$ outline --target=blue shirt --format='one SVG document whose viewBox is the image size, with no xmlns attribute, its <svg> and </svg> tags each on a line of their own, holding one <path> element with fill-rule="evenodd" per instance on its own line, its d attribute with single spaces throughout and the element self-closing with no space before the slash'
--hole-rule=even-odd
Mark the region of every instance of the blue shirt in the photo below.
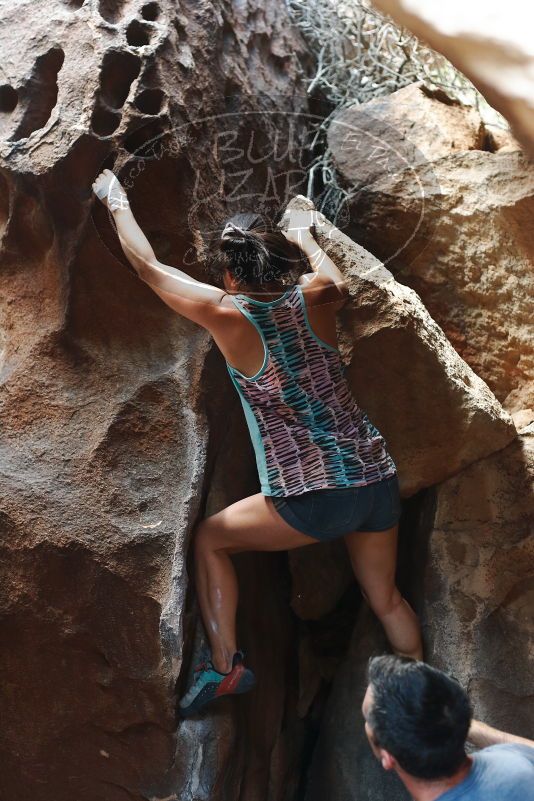
<svg viewBox="0 0 534 801">
<path fill-rule="evenodd" d="M 534 748 L 518 744 L 501 744 L 488 747 L 472 755 L 473 763 L 470 772 L 462 782 L 438 797 L 435 801 L 534 801 Z"/>
</svg>

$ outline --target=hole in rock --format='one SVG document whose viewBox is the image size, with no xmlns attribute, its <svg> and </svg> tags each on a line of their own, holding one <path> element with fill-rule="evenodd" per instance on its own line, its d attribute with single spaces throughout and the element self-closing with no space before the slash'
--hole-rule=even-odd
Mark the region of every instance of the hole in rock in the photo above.
<svg viewBox="0 0 534 801">
<path fill-rule="evenodd" d="M 164 143 L 167 133 L 159 120 L 154 120 L 135 131 L 126 137 L 123 144 L 124 148 L 130 153 L 140 158 L 150 159 L 151 158 L 159 158 L 164 148 Z"/>
<path fill-rule="evenodd" d="M 18 94 L 16 90 L 9 85 L 5 84 L 5 85 L 0 86 L 0 111 L 8 113 L 13 111 L 17 105 L 18 101 Z"/>
<path fill-rule="evenodd" d="M 82 7 L 85 1 L 86 0 L 66 0 L 66 4 L 71 7 L 75 9 L 78 9 Z"/>
<path fill-rule="evenodd" d="M 127 41 L 130 46 L 137 47 L 143 46 L 149 44 L 151 33 L 147 26 L 139 21 L 134 19 L 128 26 L 126 34 Z"/>
<path fill-rule="evenodd" d="M 149 115 L 157 115 L 161 109 L 164 97 L 164 92 L 160 89 L 146 89 L 136 98 L 135 103 L 136 107 L 142 112 Z"/>
<path fill-rule="evenodd" d="M 249 52 L 247 58 L 247 65 L 251 68 L 256 62 L 263 63 L 269 63 L 272 57 L 271 46 L 271 39 L 266 32 L 252 34 L 249 44 Z"/>
<path fill-rule="evenodd" d="M 158 18 L 159 14 L 159 5 L 155 2 L 150 2 L 143 6 L 141 10 L 141 14 L 144 19 L 148 21 L 154 21 Z"/>
<path fill-rule="evenodd" d="M 229 21 L 225 18 L 223 25 L 222 32 L 223 50 L 226 52 L 234 46 L 236 42 L 236 36 L 233 28 Z"/>
<path fill-rule="evenodd" d="M 91 122 L 92 128 L 95 133 L 100 136 L 107 136 L 113 133 L 119 125 L 121 120 L 121 114 L 117 112 L 113 112 L 103 108 L 98 107 L 94 109 Z"/>
<path fill-rule="evenodd" d="M 114 24 L 120 20 L 122 16 L 125 4 L 124 0 L 100 0 L 99 5 L 99 9 L 100 16 L 108 22 Z"/>
<path fill-rule="evenodd" d="M 27 104 L 22 119 L 13 136 L 14 141 L 29 136 L 33 132 L 41 128 L 46 124 L 57 101 L 58 89 L 57 76 L 64 62 L 64 53 L 61 48 L 55 47 L 36 59 L 32 74 L 26 86 Z"/>
<path fill-rule="evenodd" d="M 109 169 L 114 171 L 114 167 L 116 159 L 116 153 L 110 153 L 102 163 L 100 170 Z"/>
<path fill-rule="evenodd" d="M 173 25 L 180 39 L 185 38 L 186 36 L 186 28 L 184 24 L 179 20 L 175 18 L 173 20 Z"/>
<path fill-rule="evenodd" d="M 493 153 L 497 152 L 498 147 L 494 137 L 490 130 L 485 130 L 482 139 L 480 146 L 480 150 Z"/>
<path fill-rule="evenodd" d="M 241 107 L 242 97 L 242 87 L 235 81 L 231 78 L 227 78 L 224 87 L 224 94 L 225 110 L 230 113 L 237 113 Z"/>
<path fill-rule="evenodd" d="M 291 54 L 279 55 L 272 52 L 271 57 L 272 61 L 278 73 L 287 73 L 288 67 L 291 62 Z"/>
<path fill-rule="evenodd" d="M 140 74 L 141 62 L 139 58 L 131 53 L 112 51 L 105 54 L 102 65 L 101 76 L 101 98 L 109 106 L 115 109 L 121 109 L 129 93 L 132 82 Z"/>
</svg>

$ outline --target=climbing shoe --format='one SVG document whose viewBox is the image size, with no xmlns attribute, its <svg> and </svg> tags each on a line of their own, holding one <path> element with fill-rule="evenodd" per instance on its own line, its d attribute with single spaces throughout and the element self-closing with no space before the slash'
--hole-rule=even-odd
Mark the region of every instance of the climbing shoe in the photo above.
<svg viewBox="0 0 534 801">
<path fill-rule="evenodd" d="M 240 649 L 234 653 L 231 670 L 226 673 L 217 672 L 210 659 L 200 662 L 194 669 L 194 677 L 193 684 L 181 699 L 178 706 L 179 712 L 182 717 L 188 717 L 197 713 L 208 703 L 223 695 L 244 693 L 251 689 L 256 683 L 256 678 L 253 672 L 243 665 L 244 654 Z"/>
</svg>

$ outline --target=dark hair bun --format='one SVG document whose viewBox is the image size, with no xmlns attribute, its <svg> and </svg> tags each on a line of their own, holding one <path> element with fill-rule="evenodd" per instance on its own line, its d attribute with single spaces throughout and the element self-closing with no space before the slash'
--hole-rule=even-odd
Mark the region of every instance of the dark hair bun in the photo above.
<svg viewBox="0 0 534 801">
<path fill-rule="evenodd" d="M 232 247 L 240 243 L 245 243 L 250 240 L 250 235 L 245 231 L 234 227 L 226 231 L 225 236 L 221 240 L 221 249 L 227 251 Z M 228 243 L 230 243 L 230 248 L 228 248 Z"/>
<path fill-rule="evenodd" d="M 215 279 L 226 269 L 242 284 L 248 286 L 260 286 L 265 283 L 278 283 L 284 287 L 288 282 L 294 283 L 297 277 L 303 270 L 304 265 L 300 249 L 288 241 L 278 227 L 267 224 L 258 213 L 239 213 L 230 218 L 223 227 L 224 236 L 220 235 L 218 239 L 213 241 L 207 269 L 209 274 Z"/>
</svg>

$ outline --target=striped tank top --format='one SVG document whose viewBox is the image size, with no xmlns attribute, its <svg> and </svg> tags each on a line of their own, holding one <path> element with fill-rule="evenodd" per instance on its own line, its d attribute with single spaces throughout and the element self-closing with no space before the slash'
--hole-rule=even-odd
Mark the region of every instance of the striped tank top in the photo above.
<svg viewBox="0 0 534 801">
<path fill-rule="evenodd" d="M 259 301 L 242 294 L 230 295 L 234 304 L 252 323 L 260 333 L 264 347 L 263 365 L 255 375 L 248 377 L 226 362 L 228 372 L 241 400 L 254 449 L 262 494 L 274 496 L 286 496 L 323 488 L 340 488 L 364 485 L 379 481 L 396 473 L 396 465 L 388 451 L 383 437 L 354 399 L 344 375 L 344 366 L 338 349 L 321 340 L 311 329 L 302 288 L 297 283 L 274 301 Z"/>
</svg>

